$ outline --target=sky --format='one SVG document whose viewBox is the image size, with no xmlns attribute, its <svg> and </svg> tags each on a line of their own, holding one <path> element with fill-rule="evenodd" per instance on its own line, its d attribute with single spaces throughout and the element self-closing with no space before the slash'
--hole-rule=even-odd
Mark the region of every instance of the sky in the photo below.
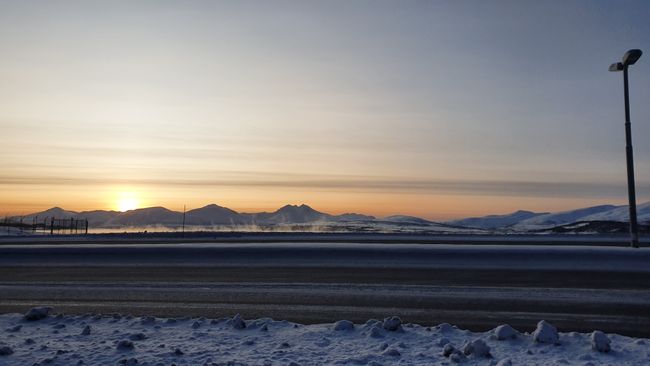
<svg viewBox="0 0 650 366">
<path fill-rule="evenodd" d="M 305 203 L 328 213 L 356 212 L 375 215 L 406 214 L 437 220 L 510 212 L 515 210 L 556 211 L 606 203 L 627 203 L 622 74 L 608 72 L 608 64 L 619 61 L 626 50 L 636 47 L 649 52 L 630 68 L 631 115 L 639 202 L 650 201 L 650 2 L 646 1 L 156 1 L 0 1 L 0 215 L 23 214 L 57 206 L 71 210 L 110 209 L 161 206 L 176 210 L 214 203 L 243 212 L 274 210 L 284 205 Z"/>
</svg>

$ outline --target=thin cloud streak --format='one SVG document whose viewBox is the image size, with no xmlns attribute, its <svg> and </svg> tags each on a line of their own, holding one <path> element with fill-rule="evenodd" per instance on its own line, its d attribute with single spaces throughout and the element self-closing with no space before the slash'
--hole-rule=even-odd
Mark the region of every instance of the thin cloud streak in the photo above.
<svg viewBox="0 0 650 366">
<path fill-rule="evenodd" d="M 152 186 L 173 188 L 178 187 L 203 187 L 216 188 L 220 187 L 255 188 L 297 188 L 332 191 L 365 192 L 367 191 L 401 193 L 450 195 L 495 196 L 547 197 L 566 198 L 574 197 L 587 198 L 619 198 L 625 195 L 625 186 L 623 182 L 621 184 L 586 182 L 543 182 L 521 181 L 484 181 L 420 179 L 410 180 L 366 179 L 320 176 L 306 177 L 291 180 L 283 179 L 255 178 L 249 175 L 246 179 L 150 179 L 82 178 L 73 178 L 57 176 L 29 177 L 0 177 L 0 186 L 74 186 L 94 186 L 115 185 Z M 637 186 L 641 198 L 650 193 L 650 184 L 642 183 Z"/>
</svg>

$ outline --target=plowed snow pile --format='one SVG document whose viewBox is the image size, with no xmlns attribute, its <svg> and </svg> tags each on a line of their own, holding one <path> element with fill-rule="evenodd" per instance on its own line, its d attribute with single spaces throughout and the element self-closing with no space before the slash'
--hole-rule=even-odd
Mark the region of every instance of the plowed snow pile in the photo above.
<svg viewBox="0 0 650 366">
<path fill-rule="evenodd" d="M 25 314 L 0 314 L 0 365 L 256 365 L 500 365 L 650 365 L 650 341 L 601 332 L 585 333 L 558 333 L 552 324 L 541 321 L 534 332 L 527 334 L 505 325 L 484 333 L 475 333 L 446 324 L 430 327 L 402 323 L 398 317 L 369 321 L 364 324 L 354 324 L 344 320 L 334 324 L 304 325 L 268 319 L 245 320 L 238 316 L 225 319 L 168 319 L 145 317 L 87 315 L 83 316 L 51 315 L 49 308 L 40 308 Z"/>
</svg>

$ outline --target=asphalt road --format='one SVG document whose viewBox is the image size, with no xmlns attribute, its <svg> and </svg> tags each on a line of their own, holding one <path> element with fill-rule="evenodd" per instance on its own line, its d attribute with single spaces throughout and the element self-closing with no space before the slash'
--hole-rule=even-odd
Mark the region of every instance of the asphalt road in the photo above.
<svg viewBox="0 0 650 366">
<path fill-rule="evenodd" d="M 325 243 L 205 244 L 139 245 L 124 243 L 117 245 L 14 245 L 0 246 L 0 312 L 22 312 L 35 305 L 52 305 L 59 311 L 70 313 L 123 313 L 135 315 L 223 317 L 239 313 L 248 318 L 270 317 L 307 323 L 330 322 L 344 318 L 358 322 L 397 314 L 407 321 L 433 325 L 448 322 L 475 330 L 485 330 L 506 322 L 525 330 L 531 330 L 539 319 L 551 321 L 562 330 L 588 331 L 596 329 L 630 335 L 650 337 L 650 249 L 556 246 L 475 246 L 453 245 Z"/>
</svg>

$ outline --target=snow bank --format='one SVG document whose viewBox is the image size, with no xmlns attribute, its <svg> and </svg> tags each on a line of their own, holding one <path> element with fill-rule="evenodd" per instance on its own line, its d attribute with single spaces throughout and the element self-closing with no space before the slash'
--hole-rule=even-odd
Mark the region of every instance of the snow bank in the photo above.
<svg viewBox="0 0 650 366">
<path fill-rule="evenodd" d="M 611 349 L 610 345 L 611 343 L 610 339 L 601 331 L 594 331 L 591 335 L 591 341 L 592 349 L 601 352 L 609 352 Z"/>
<path fill-rule="evenodd" d="M 518 337 L 519 332 L 514 329 L 513 327 L 508 324 L 504 324 L 495 328 L 494 333 L 497 340 L 503 340 L 514 339 Z"/>
<path fill-rule="evenodd" d="M 471 332 L 446 324 L 430 327 L 404 323 L 397 317 L 388 317 L 384 321 L 373 320 L 357 325 L 345 320 L 330 324 L 304 325 L 269 319 L 245 320 L 240 316 L 224 319 L 167 319 L 113 315 L 47 316 L 37 320 L 28 320 L 20 314 L 0 314 L 0 365 L 152 365 L 291 365 L 296 366 L 319 365 L 451 365 L 455 364 L 508 366 L 517 365 L 650 365 L 650 350 L 647 340 L 630 338 L 614 334 L 606 335 L 598 330 L 592 333 L 557 333 L 551 324 L 541 321 L 533 334 L 518 332 L 506 324 L 484 333 Z"/>
<path fill-rule="evenodd" d="M 47 317 L 52 310 L 52 308 L 50 307 L 38 307 L 30 309 L 24 316 L 24 320 L 31 321 L 40 320 Z"/>
<path fill-rule="evenodd" d="M 553 326 L 547 322 L 542 319 L 537 325 L 537 327 L 533 333 L 533 338 L 535 342 L 553 344 L 559 344 L 559 335 L 557 329 Z"/>
<path fill-rule="evenodd" d="M 336 331 L 346 331 L 353 330 L 355 325 L 351 322 L 347 320 L 341 320 L 336 322 L 335 321 L 333 328 Z"/>
</svg>

